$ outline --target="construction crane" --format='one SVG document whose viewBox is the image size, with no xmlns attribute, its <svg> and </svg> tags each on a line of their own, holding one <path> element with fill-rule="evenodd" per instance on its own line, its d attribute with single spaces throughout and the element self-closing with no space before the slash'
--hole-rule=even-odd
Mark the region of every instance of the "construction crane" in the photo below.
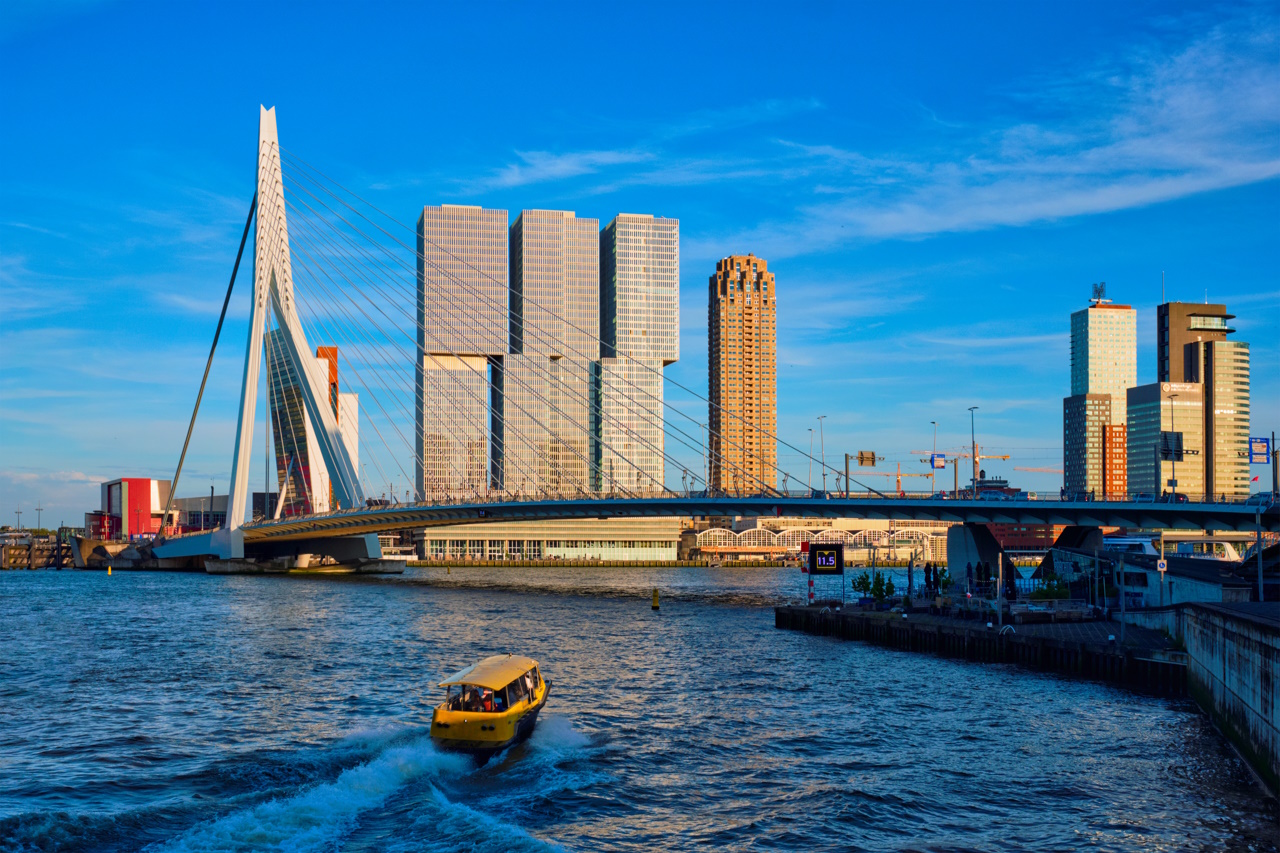
<svg viewBox="0 0 1280 853">
<path fill-rule="evenodd" d="M 947 460 L 953 466 L 954 484 L 954 491 L 959 492 L 958 479 L 958 460 L 963 459 L 973 459 L 973 480 L 975 484 L 979 478 L 979 469 L 981 460 L 992 459 L 1007 460 L 1012 458 L 1008 455 L 986 454 L 981 453 L 980 445 L 974 445 L 978 451 L 976 455 L 971 453 L 961 452 L 946 454 Z M 934 451 L 910 451 L 914 454 L 927 457 L 921 460 L 922 464 L 930 464 Z"/>
<path fill-rule="evenodd" d="M 902 477 L 928 477 L 931 481 L 931 491 L 932 489 L 934 475 L 931 473 L 926 474 L 914 473 L 903 473 L 901 470 L 901 463 L 898 463 L 896 472 L 861 472 L 858 477 L 875 476 L 891 477 L 895 478 L 897 494 L 902 497 L 905 493 L 902 487 Z"/>
</svg>

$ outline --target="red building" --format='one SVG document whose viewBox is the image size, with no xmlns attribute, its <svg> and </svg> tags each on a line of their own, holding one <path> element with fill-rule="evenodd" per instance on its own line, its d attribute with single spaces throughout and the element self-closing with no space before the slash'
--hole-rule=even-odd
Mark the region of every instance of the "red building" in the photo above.
<svg viewBox="0 0 1280 853">
<path fill-rule="evenodd" d="M 101 484 L 101 506 L 100 511 L 85 513 L 85 529 L 87 538 L 109 540 L 133 539 L 140 536 L 151 537 L 161 531 L 164 507 L 169 495 L 170 481 L 145 478 L 123 478 Z"/>
</svg>

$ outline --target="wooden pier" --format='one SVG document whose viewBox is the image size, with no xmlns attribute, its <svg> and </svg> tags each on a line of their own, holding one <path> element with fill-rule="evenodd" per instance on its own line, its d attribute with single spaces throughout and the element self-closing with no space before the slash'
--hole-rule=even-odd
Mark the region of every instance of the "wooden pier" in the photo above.
<svg viewBox="0 0 1280 853">
<path fill-rule="evenodd" d="M 1108 635 L 1121 636 L 1120 624 L 1108 622 L 1006 626 L 1002 632 L 981 622 L 919 613 L 890 613 L 811 606 L 776 606 L 774 627 L 817 635 L 868 642 L 887 647 L 973 661 L 1017 664 L 1028 668 L 1111 682 L 1164 695 L 1179 696 L 1187 694 L 1186 654 L 1175 648 L 1162 633 L 1126 625 L 1126 644 L 1108 641 Z"/>
</svg>

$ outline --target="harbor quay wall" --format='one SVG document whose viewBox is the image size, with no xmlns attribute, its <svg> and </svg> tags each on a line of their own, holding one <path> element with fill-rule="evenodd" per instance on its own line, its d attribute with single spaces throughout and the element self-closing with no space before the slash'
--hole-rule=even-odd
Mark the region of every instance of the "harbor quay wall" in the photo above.
<svg viewBox="0 0 1280 853">
<path fill-rule="evenodd" d="M 1277 726 L 1277 716 L 1280 712 L 1280 679 L 1276 668 L 1280 658 L 1280 620 L 1272 613 L 1269 619 L 1256 608 L 1196 604 L 1187 606 L 1182 613 L 1181 637 L 1186 646 L 1188 658 L 1187 684 L 1189 692 L 1257 772 L 1273 794 L 1280 793 L 1280 731 Z"/>
<path fill-rule="evenodd" d="M 1050 632 L 1024 633 L 991 631 L 981 622 L 913 614 L 905 619 L 899 614 L 797 606 L 775 607 L 775 628 L 852 640 L 859 640 L 889 647 L 973 661 L 1011 663 L 1033 669 L 1107 681 L 1172 696 L 1186 695 L 1186 666 L 1182 655 L 1155 649 L 1121 648 L 1112 643 L 1080 641 L 1068 630 L 1057 636 Z"/>
</svg>

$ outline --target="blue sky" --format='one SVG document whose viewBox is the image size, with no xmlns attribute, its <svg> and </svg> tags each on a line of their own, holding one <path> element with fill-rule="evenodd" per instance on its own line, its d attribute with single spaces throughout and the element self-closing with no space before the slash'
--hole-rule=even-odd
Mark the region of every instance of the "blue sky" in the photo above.
<svg viewBox="0 0 1280 853">
<path fill-rule="evenodd" d="M 768 259 L 779 280 L 780 435 L 801 448 L 823 413 L 827 458 L 865 448 L 923 472 L 909 451 L 929 448 L 936 419 L 940 449 L 968 443 L 968 406 L 977 405 L 979 441 L 1015 458 L 987 466 L 1029 488 L 1056 490 L 1060 477 L 1012 469 L 1061 466 L 1061 399 L 1069 390 L 1067 322 L 1097 280 L 1139 310 L 1139 382 L 1154 381 L 1154 314 L 1164 271 L 1169 299 L 1225 301 L 1253 350 L 1253 434 L 1280 427 L 1280 19 L 1273 4 L 1082 3 L 898 4 L 633 4 L 341 5 L 18 2 L 0 8 L 0 395 L 0 512 L 44 506 L 46 521 L 75 523 L 98 502 L 97 482 L 122 475 L 171 477 L 251 194 L 258 104 L 277 106 L 283 145 L 406 223 L 426 204 L 453 202 L 508 208 L 561 208 L 606 221 L 620 211 L 662 214 L 682 220 L 682 354 L 669 375 L 702 392 L 706 385 L 706 282 L 718 256 L 750 250 Z M 238 287 L 193 442 L 182 493 L 226 488 L 247 321 L 246 289 Z M 781 467 L 803 473 L 805 463 L 784 448 Z"/>
</svg>

